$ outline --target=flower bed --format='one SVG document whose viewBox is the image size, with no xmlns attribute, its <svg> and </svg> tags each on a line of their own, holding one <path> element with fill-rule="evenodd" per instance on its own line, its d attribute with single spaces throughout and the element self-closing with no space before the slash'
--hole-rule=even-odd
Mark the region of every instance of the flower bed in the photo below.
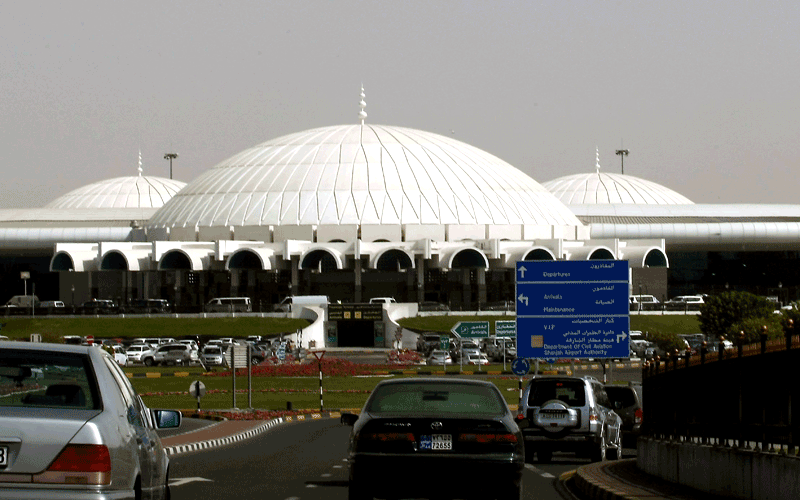
<svg viewBox="0 0 800 500">
<path fill-rule="evenodd" d="M 316 376 L 319 372 L 319 364 L 315 361 L 297 364 L 287 356 L 286 360 L 280 364 L 268 362 L 253 366 L 251 372 L 253 377 L 272 377 L 281 376 L 285 377 L 298 376 Z M 369 375 L 386 370 L 387 365 L 359 364 L 345 359 L 333 357 L 321 360 L 323 374 L 326 376 L 339 377 L 362 375 Z M 392 363 L 393 367 L 398 368 L 415 365 L 414 357 L 409 355 L 401 356 L 396 357 L 397 361 Z M 226 377 L 231 376 L 231 370 L 216 372 L 208 372 L 203 375 L 210 377 Z M 246 376 L 247 368 L 237 369 L 237 375 Z"/>
</svg>

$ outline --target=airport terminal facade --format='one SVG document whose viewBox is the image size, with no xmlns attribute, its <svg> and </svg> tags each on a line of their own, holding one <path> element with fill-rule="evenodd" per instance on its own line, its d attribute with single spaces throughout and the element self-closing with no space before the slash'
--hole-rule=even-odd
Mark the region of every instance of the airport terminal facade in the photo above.
<svg viewBox="0 0 800 500">
<path fill-rule="evenodd" d="M 413 129 L 366 124 L 323 127 L 276 138 L 231 156 L 187 184 L 144 175 L 102 181 L 67 194 L 42 209 L 0 210 L 0 254 L 3 300 L 34 288 L 40 300 L 61 300 L 70 305 L 94 298 L 109 298 L 124 303 L 137 298 L 166 298 L 180 311 L 197 312 L 214 296 L 250 296 L 255 311 L 268 311 L 286 295 L 328 295 L 332 301 L 363 302 L 373 297 L 393 296 L 398 302 L 440 302 L 455 310 L 478 310 L 514 300 L 514 267 L 517 260 L 621 259 L 630 261 L 632 293 L 653 294 L 661 300 L 675 295 L 738 289 L 794 301 L 800 279 L 800 205 L 697 205 L 669 189 L 635 177 L 601 172 L 598 161 L 594 172 L 561 178 L 542 184 L 493 155 L 453 139 Z M 30 281 L 21 279 L 22 272 L 30 272 Z"/>
</svg>

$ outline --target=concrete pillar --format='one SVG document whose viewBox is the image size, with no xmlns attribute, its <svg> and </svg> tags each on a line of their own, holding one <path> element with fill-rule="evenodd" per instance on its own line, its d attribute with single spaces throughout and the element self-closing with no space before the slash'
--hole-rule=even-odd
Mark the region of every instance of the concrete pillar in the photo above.
<svg viewBox="0 0 800 500">
<path fill-rule="evenodd" d="M 359 303 L 362 301 L 362 262 L 360 258 L 356 258 L 354 261 L 354 302 Z"/>
<path fill-rule="evenodd" d="M 298 295 L 299 293 L 299 256 L 293 255 L 291 258 L 291 281 L 289 285 L 289 289 L 290 295 Z"/>
<path fill-rule="evenodd" d="M 487 301 L 486 273 L 486 268 L 478 268 L 477 271 L 478 298 L 478 304 L 485 304 Z"/>
<path fill-rule="evenodd" d="M 463 268 L 465 269 L 461 269 L 462 289 L 462 308 L 470 306 L 473 300 L 473 296 L 470 283 L 470 269 Z"/>
<path fill-rule="evenodd" d="M 422 256 L 417 256 L 416 275 L 416 284 L 417 288 L 416 293 L 416 299 L 418 303 L 424 302 L 425 290 L 425 281 L 426 259 Z"/>
</svg>

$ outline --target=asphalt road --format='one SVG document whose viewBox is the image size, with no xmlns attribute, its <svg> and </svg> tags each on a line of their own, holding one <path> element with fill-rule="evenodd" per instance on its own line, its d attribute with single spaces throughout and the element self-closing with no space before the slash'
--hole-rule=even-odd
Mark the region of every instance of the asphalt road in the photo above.
<svg viewBox="0 0 800 500">
<path fill-rule="evenodd" d="M 299 500 L 346 499 L 348 494 L 346 452 L 350 428 L 339 423 L 337 419 L 324 419 L 281 425 L 254 438 L 221 448 L 201 451 L 171 458 L 171 470 L 172 498 L 176 500 L 245 500 L 249 499 L 270 500 Z M 528 464 L 523 474 L 524 499 L 548 500 L 566 498 L 556 491 L 557 476 L 589 462 L 569 456 L 556 454 L 551 464 Z M 477 480 L 480 488 L 491 488 L 492 478 L 461 478 L 465 480 Z M 396 471 L 396 480 L 406 482 L 414 479 L 403 476 L 403 471 Z"/>
</svg>

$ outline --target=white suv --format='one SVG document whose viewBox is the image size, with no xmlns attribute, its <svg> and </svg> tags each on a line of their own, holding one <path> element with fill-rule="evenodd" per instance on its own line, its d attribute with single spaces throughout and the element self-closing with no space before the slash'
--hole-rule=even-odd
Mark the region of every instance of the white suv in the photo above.
<svg viewBox="0 0 800 500">
<path fill-rule="evenodd" d="M 531 426 L 522 430 L 525 442 L 526 461 L 532 461 L 535 452 L 540 462 L 550 462 L 553 451 L 567 451 L 590 457 L 593 461 L 616 460 L 622 455 L 621 432 L 622 420 L 616 413 L 602 383 L 593 377 L 557 376 L 534 376 L 526 386 L 518 412 L 520 418 L 527 418 Z"/>
<path fill-rule="evenodd" d="M 131 344 L 126 350 L 126 355 L 129 363 L 143 363 L 149 366 L 153 364 L 155 353 L 152 349 L 149 344 Z"/>
<path fill-rule="evenodd" d="M 678 296 L 665 302 L 665 308 L 668 310 L 699 310 L 700 306 L 704 304 L 704 300 L 703 296 L 698 295 L 694 296 Z"/>
</svg>

